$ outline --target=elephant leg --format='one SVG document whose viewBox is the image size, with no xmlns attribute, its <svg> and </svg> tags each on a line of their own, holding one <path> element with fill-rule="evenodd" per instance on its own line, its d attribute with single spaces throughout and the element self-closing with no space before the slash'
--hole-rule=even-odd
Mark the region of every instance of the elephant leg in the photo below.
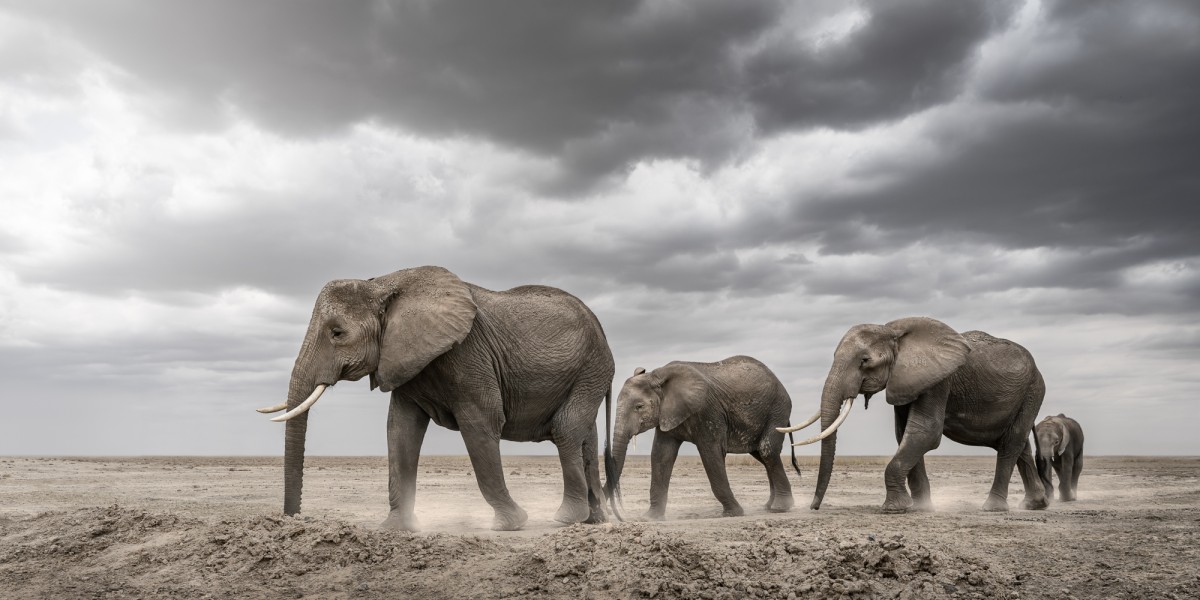
<svg viewBox="0 0 1200 600">
<path fill-rule="evenodd" d="M 1013 469 L 1021 462 L 1022 466 L 1020 471 L 1025 488 L 1025 497 L 1021 505 L 1026 509 L 1039 510 L 1048 506 L 1043 485 L 1039 481 L 1027 479 L 1037 472 L 1027 436 L 1028 428 L 1021 427 L 1010 430 L 1002 440 L 997 449 L 998 453 L 995 474 L 992 486 L 982 509 L 988 512 L 1004 512 L 1009 510 L 1007 497 Z M 1028 464 L 1024 462 L 1028 454 Z"/>
<path fill-rule="evenodd" d="M 577 430 L 555 428 L 552 435 L 558 450 L 564 481 L 563 499 L 554 516 L 555 521 L 566 524 L 580 523 L 590 518 L 592 510 L 589 501 L 589 487 L 583 451 L 585 445 L 578 434 Z"/>
<path fill-rule="evenodd" d="M 651 468 L 650 507 L 644 515 L 646 519 L 657 520 L 664 520 L 668 494 L 668 490 L 673 469 L 682 441 L 676 438 L 655 431 L 651 453 Z"/>
<path fill-rule="evenodd" d="M 1060 485 L 1059 486 L 1059 496 L 1060 500 L 1066 502 L 1075 500 L 1075 491 L 1072 482 L 1074 478 L 1074 457 L 1068 453 L 1064 453 L 1061 458 L 1061 466 L 1059 474 Z"/>
<path fill-rule="evenodd" d="M 391 398 L 387 423 L 387 437 L 389 461 L 389 516 L 379 527 L 385 529 L 414 531 L 418 528 L 414 513 L 416 481 L 420 451 L 430 418 L 414 403 L 398 398 L 394 393 Z"/>
<path fill-rule="evenodd" d="M 730 487 L 726 470 L 724 450 L 714 445 L 702 444 L 697 447 L 712 490 L 714 494 L 723 507 L 722 516 L 744 516 L 744 510 L 736 500 Z"/>
<path fill-rule="evenodd" d="M 769 498 L 764 508 L 771 512 L 788 512 L 794 505 L 794 500 L 791 493 L 790 483 L 788 482 L 785 469 L 780 458 L 778 448 L 774 452 L 768 451 L 764 453 L 756 451 L 750 454 L 765 467 L 768 478 L 770 490 Z"/>
<path fill-rule="evenodd" d="M 481 492 L 485 499 L 495 512 L 492 529 L 502 531 L 520 529 L 528 519 L 527 514 L 511 497 L 505 483 L 499 447 L 499 426 L 478 425 L 483 421 L 458 418 L 463 439 Z"/>
<path fill-rule="evenodd" d="M 608 520 L 604 505 L 606 500 L 599 474 L 599 459 L 598 436 L 596 426 L 592 423 L 589 436 L 584 440 L 582 451 L 588 488 L 588 501 L 591 513 L 585 523 L 593 524 L 604 523 Z"/>
<path fill-rule="evenodd" d="M 929 496 L 927 475 L 923 465 L 924 454 L 939 447 L 943 431 L 946 397 L 949 387 L 943 382 L 924 394 L 907 406 L 907 415 L 897 427 L 900 440 L 897 452 L 885 469 L 885 483 L 887 494 L 881 511 L 885 513 L 906 513 L 915 502 L 906 488 L 906 481 L 916 481 L 925 498 Z M 901 411 L 897 410 L 897 420 L 901 415 Z M 913 474 L 919 465 L 920 470 Z"/>
<path fill-rule="evenodd" d="M 1073 469 L 1071 473 L 1072 491 L 1072 500 L 1077 498 L 1078 481 L 1080 476 L 1083 465 L 1083 457 L 1081 453 L 1075 456 L 1073 464 Z"/>
<path fill-rule="evenodd" d="M 1017 465 L 1025 491 L 1025 497 L 1022 503 L 1022 508 L 1029 510 L 1040 510 L 1048 507 L 1048 498 L 1044 494 L 1044 483 L 1038 470 L 1031 445 L 1027 438 L 1024 447 L 1018 459 Z M 1042 500 L 1038 500 L 1037 490 L 1042 490 Z"/>
<path fill-rule="evenodd" d="M 933 508 L 929 483 L 923 454 L 917 462 L 909 472 L 907 478 L 908 488 L 911 494 L 912 504 L 909 510 L 924 512 L 932 512 Z M 902 442 L 907 423 L 909 412 L 909 405 L 894 406 L 895 412 L 895 431 L 898 444 Z"/>
</svg>

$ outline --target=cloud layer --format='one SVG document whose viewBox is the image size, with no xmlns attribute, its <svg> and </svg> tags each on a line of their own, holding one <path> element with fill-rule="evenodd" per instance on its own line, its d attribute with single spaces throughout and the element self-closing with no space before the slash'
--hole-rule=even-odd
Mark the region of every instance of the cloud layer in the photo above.
<svg viewBox="0 0 1200 600">
<path fill-rule="evenodd" d="M 716 3 L 632 2 L 599 5 L 451 2 L 271 3 L 45 3 L 0 10 L 0 194 L 7 214 L 0 226 L 0 366 L 16 391 L 1 401 L 0 453 L 277 453 L 280 434 L 246 411 L 280 397 L 316 292 L 327 279 L 375 276 L 412 265 L 442 264 L 468 280 L 497 290 L 531 282 L 557 285 L 586 299 L 610 333 L 620 384 L 634 367 L 751 353 L 772 367 L 792 392 L 796 416 L 810 413 L 838 338 L 852 324 L 919 314 L 1016 340 L 1035 353 L 1050 388 L 1044 412 L 1065 412 L 1094 427 L 1097 453 L 1197 453 L 1188 406 L 1200 349 L 1199 177 L 1190 157 L 1200 155 L 1200 125 L 1192 114 L 1200 101 L 1200 10 L 1187 2 L 911 2 Z M 314 452 L 382 453 L 384 397 L 343 383 L 310 434 Z M 891 453 L 890 415 L 882 408 L 862 413 L 838 445 L 846 452 Z M 458 452 L 455 433 L 430 431 L 430 451 Z M 513 452 L 550 451 L 518 444 Z"/>
</svg>

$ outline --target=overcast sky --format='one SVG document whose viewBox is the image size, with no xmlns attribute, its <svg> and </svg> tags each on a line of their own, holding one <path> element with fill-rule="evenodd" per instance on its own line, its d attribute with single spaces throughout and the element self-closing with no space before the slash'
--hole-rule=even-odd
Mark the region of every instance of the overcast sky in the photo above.
<svg viewBox="0 0 1200 600">
<path fill-rule="evenodd" d="M 837 341 L 851 325 L 924 315 L 1019 342 L 1033 353 L 1048 385 L 1042 415 L 1064 413 L 1081 421 L 1092 454 L 1199 454 L 1200 320 L 1200 4 L 1189 0 L 1032 2 L 881 0 L 874 2 L 583 2 L 3 1 L 0 14 L 0 454 L 282 454 L 282 427 L 252 409 L 280 402 L 316 295 L 326 280 L 375 276 L 433 263 L 492 290 L 537 283 L 562 287 L 587 302 L 606 329 L 617 364 L 616 390 L 636 367 L 749 354 L 770 366 L 792 393 L 794 420 L 813 413 Z M 313 411 L 307 442 L 311 454 L 385 454 L 386 397 L 362 381 L 337 385 Z M 879 397 L 866 412 L 858 405 L 838 437 L 841 454 L 892 454 L 892 410 Z M 431 426 L 426 453 L 461 453 L 459 434 Z M 505 444 L 506 453 L 552 453 L 547 444 Z M 981 453 L 946 440 L 938 454 Z"/>
</svg>

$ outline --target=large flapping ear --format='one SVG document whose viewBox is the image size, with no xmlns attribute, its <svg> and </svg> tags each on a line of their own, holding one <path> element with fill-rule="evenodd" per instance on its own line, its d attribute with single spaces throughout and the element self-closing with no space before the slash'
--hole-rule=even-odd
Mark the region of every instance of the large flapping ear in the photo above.
<svg viewBox="0 0 1200 600">
<path fill-rule="evenodd" d="M 1060 431 L 1060 440 L 1054 451 L 1054 456 L 1059 457 L 1065 454 L 1070 440 L 1070 436 L 1069 429 L 1063 421 L 1055 421 Z"/>
<path fill-rule="evenodd" d="M 944 323 L 928 317 L 909 317 L 890 322 L 885 325 L 896 337 L 897 348 L 895 361 L 886 387 L 888 403 L 896 405 L 906 404 L 916 399 L 923 391 L 945 379 L 964 364 L 970 349 L 963 337 Z"/>
<path fill-rule="evenodd" d="M 659 428 L 664 431 L 670 431 L 704 408 L 708 394 L 708 383 L 704 376 L 692 366 L 681 364 L 670 364 L 651 372 L 660 383 L 663 393 L 662 404 L 660 408 Z"/>
<path fill-rule="evenodd" d="M 452 273 L 442 267 L 421 267 L 399 271 L 373 280 L 384 296 L 379 364 L 371 382 L 387 393 L 412 379 L 430 362 L 464 339 L 472 328 L 477 309 L 467 285 Z"/>
</svg>

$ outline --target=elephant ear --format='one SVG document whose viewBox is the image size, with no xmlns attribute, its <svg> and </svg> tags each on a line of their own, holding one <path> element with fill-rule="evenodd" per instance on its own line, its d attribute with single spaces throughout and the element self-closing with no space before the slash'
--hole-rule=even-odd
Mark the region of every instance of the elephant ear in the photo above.
<svg viewBox="0 0 1200 600">
<path fill-rule="evenodd" d="M 888 403 L 895 405 L 908 404 L 917 398 L 923 391 L 945 379 L 964 364 L 971 349 L 962 335 L 940 321 L 925 317 L 909 317 L 887 323 L 885 327 L 891 329 L 896 338 L 896 357 L 886 386 Z"/>
<path fill-rule="evenodd" d="M 1059 442 L 1055 449 L 1055 456 L 1058 457 L 1064 455 L 1068 447 L 1070 440 L 1069 428 L 1062 422 L 1060 421 L 1056 423 L 1059 427 L 1061 433 Z"/>
<path fill-rule="evenodd" d="M 447 351 L 454 345 L 463 341 L 472 328 L 477 309 L 468 286 L 452 273 L 442 267 L 421 267 L 400 271 L 372 280 L 382 291 L 384 297 L 378 368 L 372 379 L 372 384 L 387 392 L 399 387 L 414 377 L 434 359 Z"/>
<path fill-rule="evenodd" d="M 662 403 L 660 409 L 659 428 L 664 431 L 670 431 L 704 408 L 708 386 L 704 376 L 693 367 L 682 364 L 670 364 L 652 372 L 655 378 L 659 380 L 663 393 Z"/>
</svg>

